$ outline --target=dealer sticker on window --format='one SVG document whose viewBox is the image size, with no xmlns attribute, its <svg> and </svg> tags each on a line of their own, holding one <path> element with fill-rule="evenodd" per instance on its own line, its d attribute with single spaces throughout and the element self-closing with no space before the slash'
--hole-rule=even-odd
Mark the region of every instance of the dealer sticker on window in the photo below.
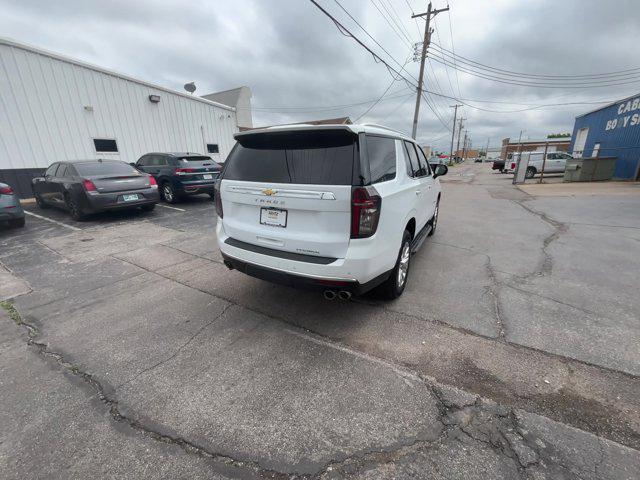
<svg viewBox="0 0 640 480">
<path fill-rule="evenodd" d="M 287 224 L 287 210 L 280 209 L 274 208 L 266 208 L 262 207 L 261 210 L 260 219 L 260 223 L 264 225 L 275 226 L 279 227 L 286 228 Z"/>
</svg>

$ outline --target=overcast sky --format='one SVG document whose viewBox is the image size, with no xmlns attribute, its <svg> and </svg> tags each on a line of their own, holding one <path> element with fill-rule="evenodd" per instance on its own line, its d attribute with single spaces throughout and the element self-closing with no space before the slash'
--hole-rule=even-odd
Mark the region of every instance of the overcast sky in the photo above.
<svg viewBox="0 0 640 480">
<path fill-rule="evenodd" d="M 181 91 L 183 83 L 195 81 L 199 95 L 247 84 L 252 89 L 255 126 L 349 115 L 355 121 L 394 81 L 387 69 L 353 40 L 340 34 L 333 23 L 307 0 L 207 0 L 195 2 L 172 0 L 54 0 L 0 0 L 0 35 L 69 56 Z M 451 50 L 452 40 L 457 54 L 490 66 L 512 71 L 548 75 L 573 75 L 596 74 L 640 67 L 640 0 L 547 0 L 450 0 L 451 11 L 437 15 L 432 40 Z M 640 92 L 640 82 L 626 85 L 579 89 L 506 85 L 468 75 L 432 61 L 427 64 L 426 89 L 465 100 L 469 104 L 492 110 L 514 110 L 550 103 L 611 101 Z M 574 116 L 598 107 L 594 104 L 552 107 L 515 113 L 485 112 L 465 106 L 461 112 L 475 147 L 485 145 L 488 137 L 497 146 L 504 137 L 516 138 L 522 128 L 525 137 L 540 138 L 552 133 L 572 131 Z M 426 10 L 425 0 L 339 0 L 349 13 L 402 65 L 411 54 L 408 42 L 420 42 L 424 23 L 410 19 L 411 13 Z M 410 133 L 415 96 L 403 80 L 395 81 L 385 98 L 363 117 L 362 121 L 382 123 Z M 431 95 L 430 101 L 448 126 L 444 126 L 423 101 L 417 139 L 448 151 L 454 100 Z M 335 0 L 317 1 L 394 67 L 399 68 L 340 8 Z M 418 77 L 419 63 L 408 61 L 404 75 Z M 446 0 L 437 0 L 433 8 L 446 7 Z"/>
</svg>

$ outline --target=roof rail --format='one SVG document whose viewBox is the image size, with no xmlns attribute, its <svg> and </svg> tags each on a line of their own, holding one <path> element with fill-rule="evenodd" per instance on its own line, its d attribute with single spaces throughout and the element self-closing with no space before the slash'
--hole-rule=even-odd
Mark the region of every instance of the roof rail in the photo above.
<svg viewBox="0 0 640 480">
<path fill-rule="evenodd" d="M 365 123 L 360 125 L 363 125 L 361 126 L 374 127 L 379 128 L 395 132 L 401 134 L 408 137 L 407 133 L 392 128 L 377 124 L 371 123 Z"/>
</svg>

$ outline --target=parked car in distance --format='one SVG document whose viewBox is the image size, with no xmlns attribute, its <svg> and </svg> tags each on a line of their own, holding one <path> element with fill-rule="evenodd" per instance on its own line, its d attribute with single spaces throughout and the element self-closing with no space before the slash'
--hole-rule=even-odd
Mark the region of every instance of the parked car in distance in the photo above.
<svg viewBox="0 0 640 480">
<path fill-rule="evenodd" d="M 10 186 L 7 184 L 0 182 L 0 222 L 8 222 L 10 227 L 20 228 L 25 226 L 25 214 L 22 208 L 18 197 Z"/>
<path fill-rule="evenodd" d="M 546 154 L 546 161 L 544 161 L 544 173 L 565 173 L 567 159 L 573 159 L 573 156 L 564 152 L 551 152 Z M 531 152 L 525 176 L 525 178 L 530 179 L 543 171 L 543 166 L 544 152 Z"/>
<path fill-rule="evenodd" d="M 564 173 L 566 166 L 566 160 L 574 158 L 566 152 L 549 152 L 546 156 L 546 161 L 543 162 L 544 152 L 537 152 L 529 152 L 529 160 L 525 174 L 525 178 L 529 179 L 533 178 L 536 174 L 541 173 L 544 165 L 544 173 Z M 510 173 L 515 171 L 519 161 L 521 154 L 515 153 L 505 164 L 504 173 Z"/>
<path fill-rule="evenodd" d="M 139 171 L 123 161 L 99 159 L 57 162 L 48 167 L 44 176 L 32 179 L 32 187 L 35 199 L 40 208 L 47 208 L 53 206 L 67 209 L 75 220 L 82 220 L 90 214 L 112 210 L 140 208 L 145 211 L 152 211 L 159 200 L 158 186 L 154 178 Z"/>
<path fill-rule="evenodd" d="M 366 125 L 290 125 L 242 132 L 235 135 L 237 142 L 226 162 L 215 192 L 218 221 L 216 229 L 218 244 L 227 267 L 271 282 L 321 289 L 327 299 L 347 299 L 377 287 L 380 295 L 390 299 L 400 296 L 405 288 L 410 270 L 411 256 L 436 229 L 441 195 L 439 177 L 447 173 L 448 167 L 441 163 L 433 172 L 422 150 L 411 137 L 391 129 Z"/>
<path fill-rule="evenodd" d="M 501 173 L 504 173 L 505 161 L 506 160 L 500 159 L 494 159 L 492 163 L 492 170 L 497 170 Z"/>
<path fill-rule="evenodd" d="M 476 157 L 475 159 L 474 157 L 474 163 L 482 163 L 483 161 L 484 160 L 480 157 Z"/>
<path fill-rule="evenodd" d="M 195 153 L 183 152 L 175 153 L 149 153 L 144 155 L 133 165 L 138 169 L 153 176 L 157 181 L 162 199 L 169 203 L 177 203 L 184 195 L 203 194 L 208 194 L 213 200 L 215 183 L 223 166 L 214 161 L 211 157 Z"/>
</svg>

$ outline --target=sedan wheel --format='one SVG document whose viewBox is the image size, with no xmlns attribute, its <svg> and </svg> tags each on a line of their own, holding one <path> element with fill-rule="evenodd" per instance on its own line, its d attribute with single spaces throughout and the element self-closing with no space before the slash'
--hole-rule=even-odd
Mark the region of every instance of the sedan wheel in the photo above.
<svg viewBox="0 0 640 480">
<path fill-rule="evenodd" d="M 72 218 L 77 221 L 83 221 L 86 217 L 82 212 L 77 204 L 70 196 L 66 196 L 66 202 L 67 208 L 68 208 Z"/>
</svg>

